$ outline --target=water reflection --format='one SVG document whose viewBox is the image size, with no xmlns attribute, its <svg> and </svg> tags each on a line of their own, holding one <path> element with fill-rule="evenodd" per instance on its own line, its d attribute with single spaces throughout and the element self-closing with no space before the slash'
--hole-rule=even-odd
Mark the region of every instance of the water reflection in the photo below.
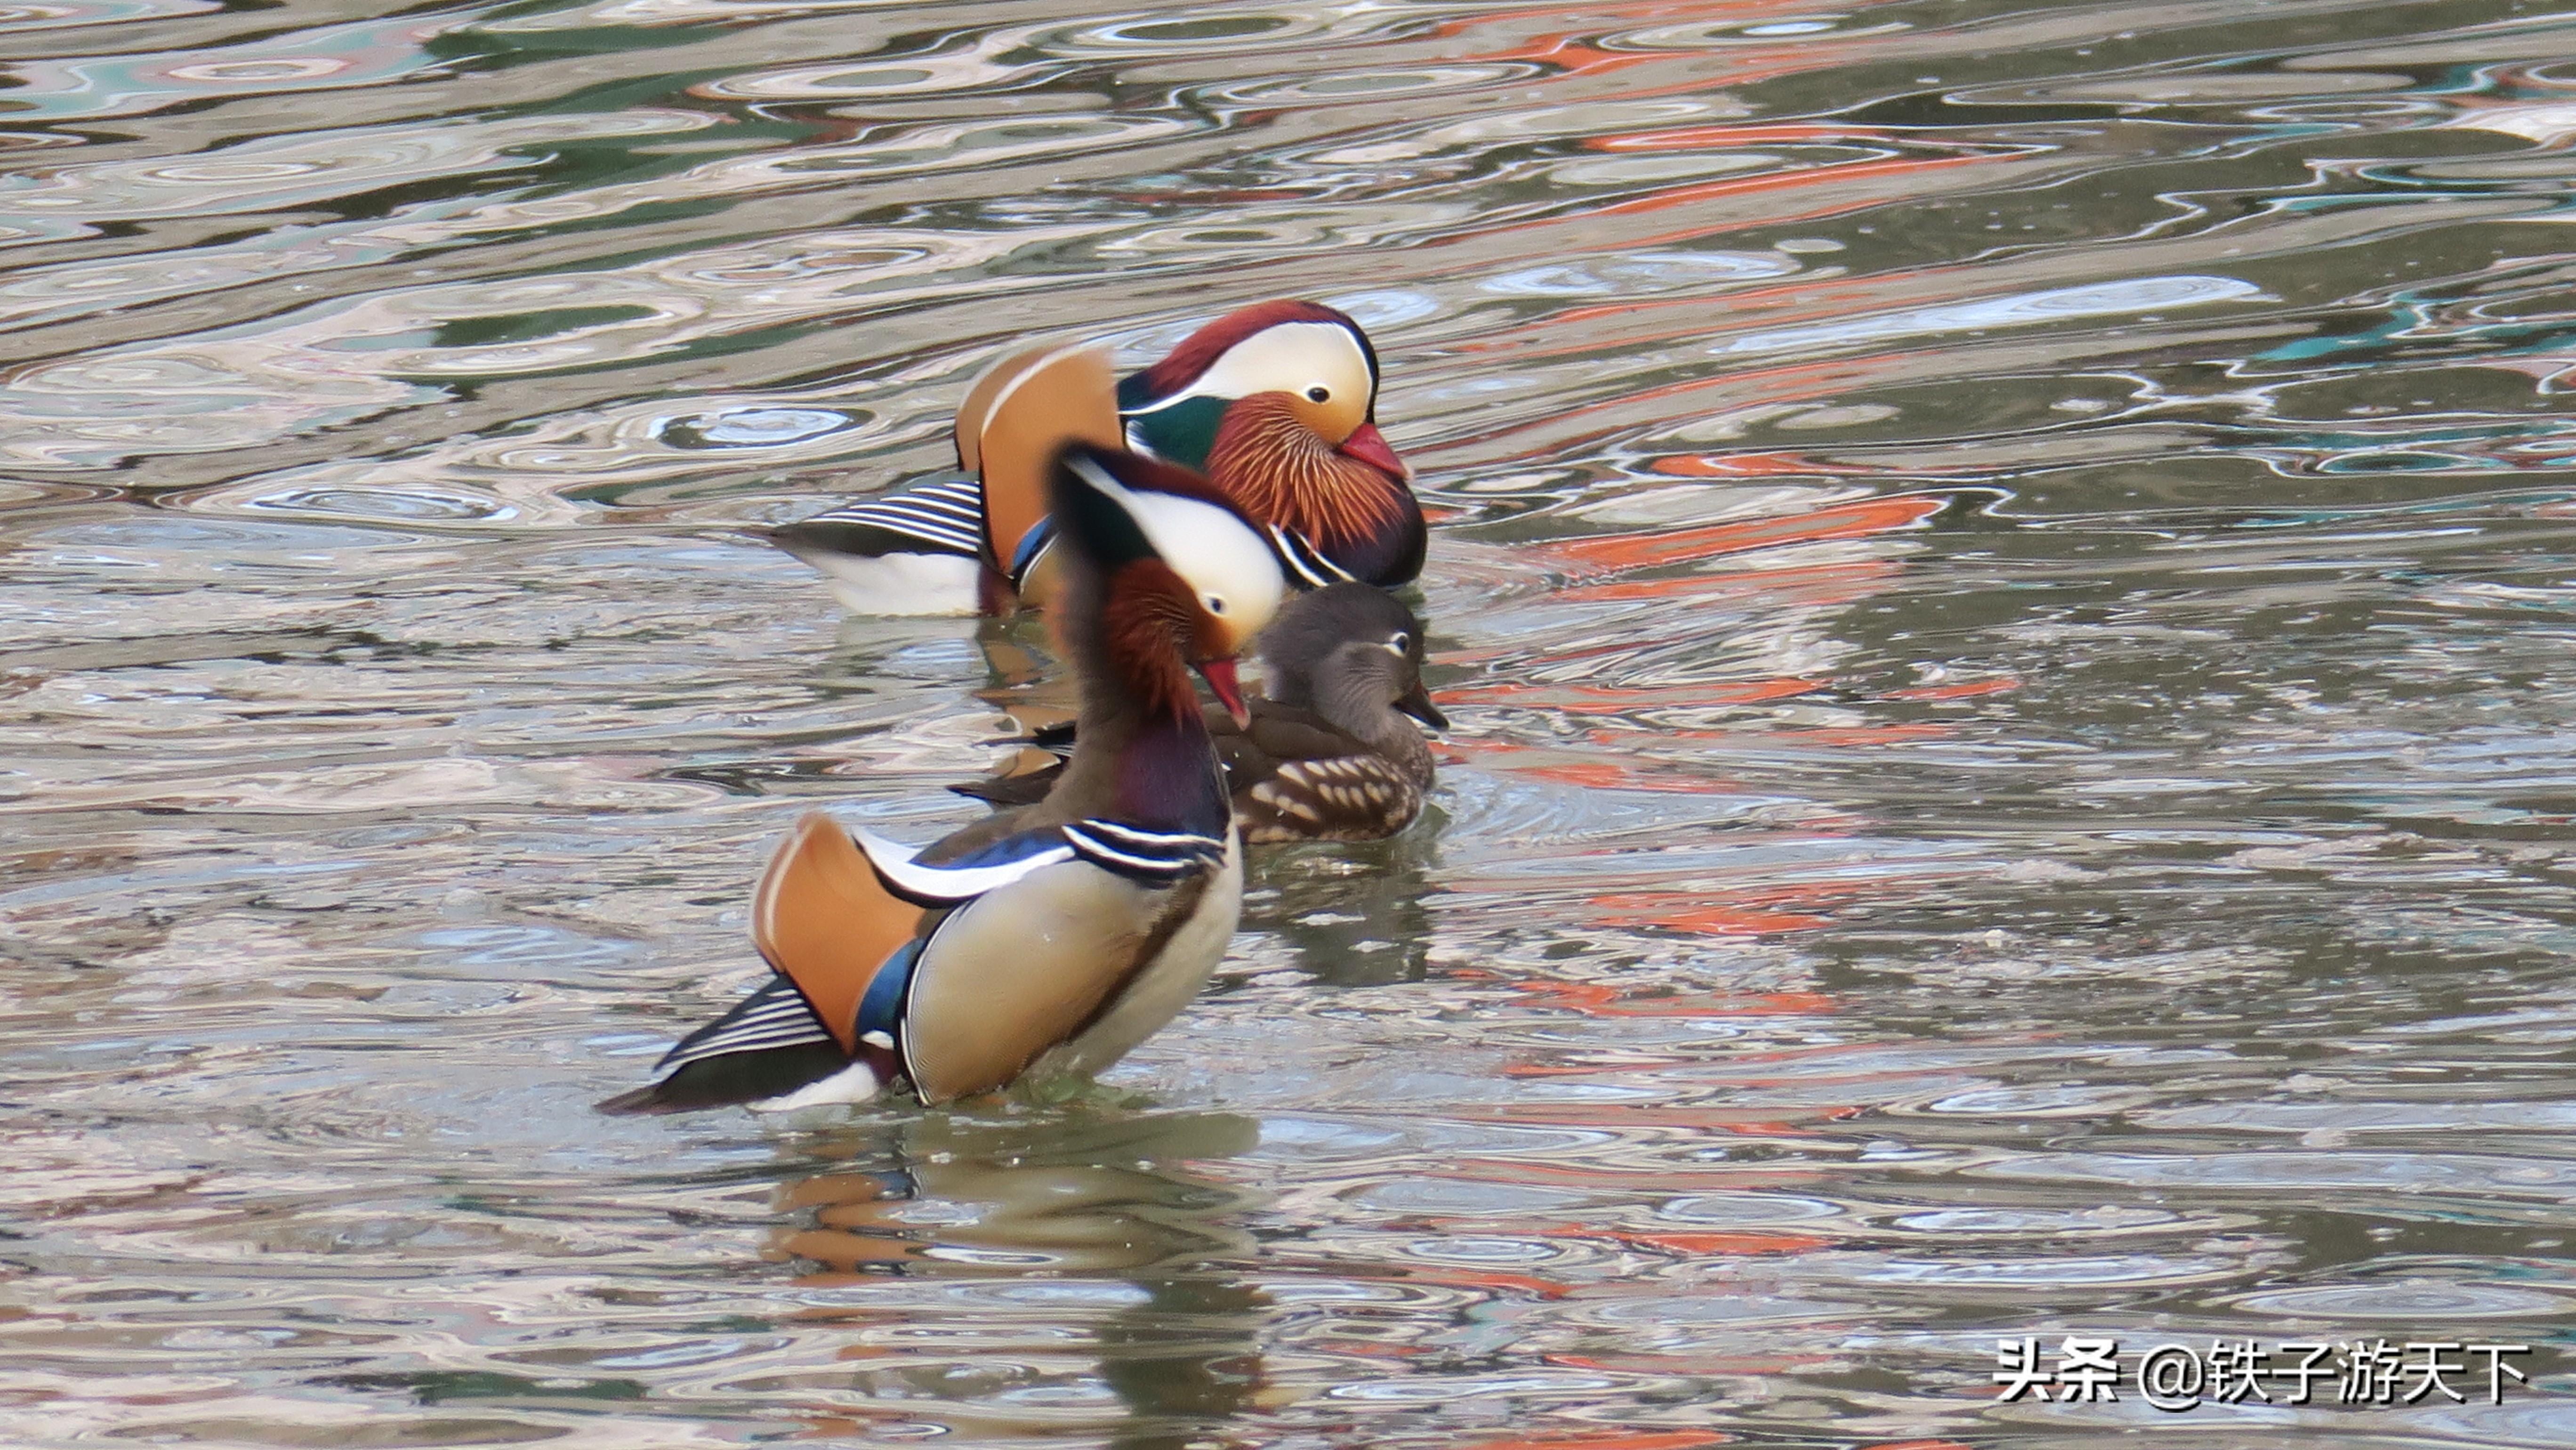
<svg viewBox="0 0 2576 1450">
<path fill-rule="evenodd" d="M 981 1116 L 923 1114 L 882 1124 L 878 1135 L 831 1130 L 801 1145 L 806 1160 L 835 1168 L 782 1182 L 777 1202 L 797 1223 L 774 1234 L 770 1253 L 798 1264 L 797 1296 L 813 1301 L 794 1322 L 835 1332 L 849 1390 L 876 1408 L 814 1425 L 822 1433 L 910 1435 L 935 1431 L 1053 1433 L 1086 1427 L 1111 1431 L 1119 1445 L 1174 1445 L 1259 1403 L 1268 1302 L 1237 1273 L 1256 1248 L 1244 1223 L 1262 1197 L 1190 1170 L 1190 1161 L 1236 1158 L 1259 1142 L 1259 1124 L 1234 1114 L 1100 1112 L 1075 1109 Z M 903 1297 L 972 1310 L 971 1323 L 925 1325 L 876 1292 L 890 1275 L 912 1286 Z M 992 1286 L 955 1299 L 937 1286 L 950 1282 Z"/>
</svg>

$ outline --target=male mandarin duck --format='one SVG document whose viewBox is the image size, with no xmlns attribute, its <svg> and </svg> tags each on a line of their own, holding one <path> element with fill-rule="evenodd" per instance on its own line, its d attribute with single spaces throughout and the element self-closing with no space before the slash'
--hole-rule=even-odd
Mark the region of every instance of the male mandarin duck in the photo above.
<svg viewBox="0 0 2576 1450">
<path fill-rule="evenodd" d="M 1195 474 L 1152 460 L 1075 443 L 1053 461 L 1051 496 L 1065 591 L 1054 617 L 1081 686 L 1080 739 L 1058 784 L 1040 803 L 992 817 L 919 850 L 846 830 L 818 812 L 803 817 L 764 875 L 753 900 L 753 940 L 777 975 L 724 1017 L 681 1040 L 660 1064 L 661 1080 L 601 1103 L 607 1113 L 663 1113 L 734 1104 L 769 1110 L 867 1100 L 901 1077 L 929 1104 L 1002 1088 L 1025 1076 L 1093 1072 L 1112 1063 L 1179 1012 L 1220 960 L 1240 914 L 1242 866 L 1226 788 L 1190 677 L 1194 668 L 1235 718 L 1247 714 L 1234 674 L 1237 652 L 1272 619 L 1288 584 L 1265 535 Z"/>
<path fill-rule="evenodd" d="M 1034 350 L 1005 359 L 977 379 L 957 414 L 954 437 L 961 477 L 863 499 L 773 531 L 771 540 L 825 574 L 843 604 L 856 612 L 883 614 L 1001 613 L 1021 601 L 1044 604 L 1054 590 L 1046 499 L 1047 460 L 1065 439 L 1127 448 L 1201 473 L 1234 505 L 1268 531 L 1301 586 L 1317 586 L 1349 578 L 1393 588 L 1420 573 L 1428 534 L 1405 467 L 1373 422 L 1380 368 L 1370 342 L 1354 319 L 1322 304 L 1285 299 L 1240 309 L 1199 328 L 1162 360 L 1114 384 L 1105 355 L 1082 347 Z"/>
<path fill-rule="evenodd" d="M 1247 722 L 1239 723 L 1225 710 L 1205 706 L 1202 716 L 1226 771 L 1236 824 L 1245 842 L 1373 840 L 1398 833 L 1417 816 L 1433 778 L 1433 756 L 1414 720 L 1441 729 L 1448 725 L 1422 685 L 1423 631 L 1414 613 L 1394 597 L 1365 584 L 1343 582 L 1289 599 L 1259 642 L 1265 675 L 1264 696 L 1250 700 Z M 1055 780 L 1059 766 L 952 787 L 957 792 L 1005 806 L 1038 799 Z M 1081 737 L 1062 731 L 1040 732 L 1031 743 L 1058 748 Z"/>
</svg>

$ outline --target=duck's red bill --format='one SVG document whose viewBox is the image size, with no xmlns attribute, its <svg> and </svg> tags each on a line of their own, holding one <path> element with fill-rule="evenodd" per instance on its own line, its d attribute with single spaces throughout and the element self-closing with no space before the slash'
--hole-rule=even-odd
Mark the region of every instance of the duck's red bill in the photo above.
<svg viewBox="0 0 2576 1450">
<path fill-rule="evenodd" d="M 1399 480 L 1410 480 L 1410 470 L 1373 423 L 1363 423 L 1340 444 L 1336 451 L 1372 465 Z"/>
<path fill-rule="evenodd" d="M 1250 718 L 1237 675 L 1237 660 L 1231 657 L 1199 662 L 1196 668 L 1238 727 L 1248 727 Z"/>
</svg>

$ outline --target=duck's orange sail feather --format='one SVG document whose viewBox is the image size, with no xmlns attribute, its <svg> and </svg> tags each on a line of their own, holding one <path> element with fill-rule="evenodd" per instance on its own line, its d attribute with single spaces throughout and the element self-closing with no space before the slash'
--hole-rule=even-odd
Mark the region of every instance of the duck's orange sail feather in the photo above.
<svg viewBox="0 0 2576 1450">
<path fill-rule="evenodd" d="M 957 419 L 957 445 L 962 468 L 981 474 L 986 534 L 992 562 L 1007 570 L 1025 536 L 1046 517 L 1050 462 L 1063 444 L 1077 439 L 1105 448 L 1123 447 L 1123 430 L 1117 410 L 1115 379 L 1105 354 L 1091 348 L 1063 348 L 1019 354 L 998 364 L 972 387 Z"/>
<path fill-rule="evenodd" d="M 791 980 L 847 1053 L 857 1054 L 856 1023 L 858 1004 L 882 963 L 917 934 L 923 909 L 888 892 L 847 831 L 819 811 L 803 816 L 769 865 L 755 893 L 751 923 L 755 945 L 773 968 Z"/>
</svg>

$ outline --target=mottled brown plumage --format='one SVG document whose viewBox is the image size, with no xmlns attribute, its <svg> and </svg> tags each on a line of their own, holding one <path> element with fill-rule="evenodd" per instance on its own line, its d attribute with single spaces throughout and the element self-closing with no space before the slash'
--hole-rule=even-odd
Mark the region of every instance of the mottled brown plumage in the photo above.
<svg viewBox="0 0 2576 1450">
<path fill-rule="evenodd" d="M 1378 839 L 1401 830 L 1418 814 L 1433 778 L 1433 756 L 1414 721 L 1446 727 L 1419 680 L 1424 650 L 1419 620 L 1398 600 L 1365 585 L 1344 583 L 1291 599 L 1259 644 L 1267 677 L 1264 696 L 1250 701 L 1249 722 L 1239 724 L 1224 711 L 1206 706 L 1203 720 L 1225 770 L 1238 830 L 1250 842 Z M 1007 807 L 1043 797 L 1060 772 L 1051 769 L 952 787 L 962 793 Z"/>
</svg>

